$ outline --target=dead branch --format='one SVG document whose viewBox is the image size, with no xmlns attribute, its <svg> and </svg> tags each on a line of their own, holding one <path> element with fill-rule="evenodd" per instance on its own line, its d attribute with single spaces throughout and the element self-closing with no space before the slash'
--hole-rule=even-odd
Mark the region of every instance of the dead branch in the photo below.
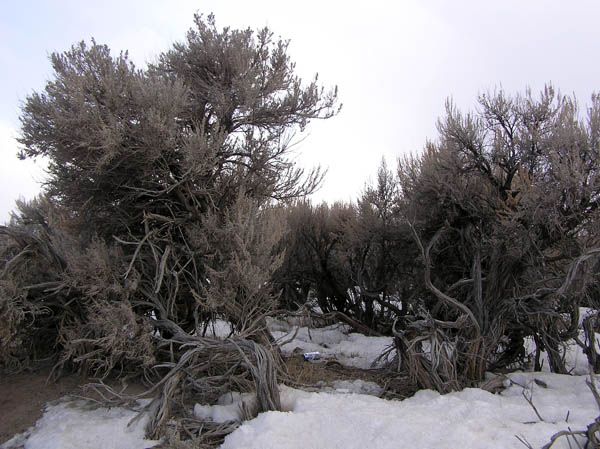
<svg viewBox="0 0 600 449">
<path fill-rule="evenodd" d="M 560 438 L 564 437 L 568 438 L 578 436 L 584 436 L 586 439 L 584 449 L 596 449 L 600 447 L 600 414 L 593 422 L 589 424 L 585 430 L 571 430 L 571 429 L 560 431 L 552 435 L 549 442 L 542 447 L 542 449 L 550 449 Z M 597 405 L 600 411 L 600 394 L 598 391 L 596 384 L 596 379 L 594 374 L 590 373 L 589 379 L 585 381 L 595 399 Z"/>
<path fill-rule="evenodd" d="M 413 225 L 410 221 L 406 221 L 412 232 L 414 238 L 420 250 L 424 265 L 424 279 L 426 287 L 439 299 L 443 302 L 457 309 L 468 316 L 476 332 L 476 336 L 480 336 L 481 332 L 480 325 L 470 309 L 466 306 L 455 299 L 442 292 L 434 286 L 431 280 L 431 270 L 432 264 L 430 254 L 431 250 L 435 245 L 444 231 L 444 228 L 440 228 L 434 235 L 425 249 Z"/>
</svg>

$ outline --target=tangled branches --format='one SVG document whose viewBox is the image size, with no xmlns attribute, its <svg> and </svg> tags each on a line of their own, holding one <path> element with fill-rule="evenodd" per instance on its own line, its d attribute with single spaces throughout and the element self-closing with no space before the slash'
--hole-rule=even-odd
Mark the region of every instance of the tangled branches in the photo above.
<svg viewBox="0 0 600 449">
<path fill-rule="evenodd" d="M 101 395 L 105 403 L 113 405 L 130 404 L 139 399 L 152 394 L 153 398 L 141 411 L 149 413 L 151 418 L 148 427 L 149 435 L 156 437 L 164 434 L 174 417 L 189 435 L 195 425 L 196 430 L 192 437 L 203 437 L 205 423 L 195 418 L 190 412 L 195 402 L 212 403 L 220 396 L 229 391 L 252 392 L 256 394 L 255 409 L 244 409 L 244 414 L 248 419 L 263 411 L 281 409 L 279 394 L 278 378 L 282 372 L 283 365 L 276 347 L 266 347 L 248 339 L 243 333 L 223 340 L 190 335 L 170 320 L 156 320 L 155 326 L 173 335 L 167 339 L 159 337 L 159 352 L 167 352 L 172 361 L 159 364 L 153 368 L 160 373 L 159 379 L 148 391 L 136 396 L 124 395 L 103 384 L 91 385 Z M 234 423 L 230 423 L 227 428 L 231 432 L 235 427 Z"/>
<path fill-rule="evenodd" d="M 481 265 L 476 252 L 471 277 L 458 282 L 472 287 L 472 301 L 462 302 L 437 288 L 432 281 L 433 264 L 431 254 L 443 234 L 444 228 L 437 231 L 427 245 L 423 245 L 413 225 L 409 224 L 423 260 L 425 285 L 449 312 L 446 316 L 457 318 L 451 319 L 435 319 L 428 310 L 420 309 L 420 318 L 405 316 L 400 331 L 393 327 L 396 357 L 390 366 L 406 373 L 415 384 L 422 388 L 432 388 L 442 392 L 448 392 L 476 384 L 482 380 L 486 371 L 514 360 L 516 353 L 512 352 L 511 341 L 507 336 L 514 335 L 514 329 L 525 329 L 535 335 L 538 346 L 535 363 L 539 365 L 539 354 L 542 347 L 547 350 L 553 372 L 567 373 L 560 350 L 560 343 L 576 336 L 578 313 L 567 317 L 572 321 L 566 325 L 564 315 L 560 313 L 560 301 L 572 294 L 573 290 L 585 285 L 585 278 L 590 269 L 585 263 L 600 255 L 600 249 L 591 249 L 575 259 L 566 267 L 563 281 L 549 283 L 526 296 L 504 298 L 502 302 L 493 306 L 498 313 L 490 314 L 490 310 L 483 310 L 486 299 L 483 295 L 483 278 L 481 274 Z M 588 356 L 592 362 L 595 352 L 586 344 Z"/>
</svg>

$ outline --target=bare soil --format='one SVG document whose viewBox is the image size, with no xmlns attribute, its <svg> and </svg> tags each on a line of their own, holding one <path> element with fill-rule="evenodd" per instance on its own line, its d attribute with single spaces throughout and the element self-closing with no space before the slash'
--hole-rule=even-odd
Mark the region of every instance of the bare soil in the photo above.
<svg viewBox="0 0 600 449">
<path fill-rule="evenodd" d="M 329 383 L 338 380 L 346 380 L 351 381 L 359 379 L 365 381 L 374 382 L 384 389 L 383 397 L 390 399 L 404 399 L 413 395 L 417 389 L 415 385 L 411 384 L 406 377 L 400 376 L 395 376 L 390 373 L 377 369 L 362 369 L 343 366 L 335 361 L 326 361 L 308 362 L 304 361 L 302 355 L 295 355 L 284 360 L 289 378 L 290 383 L 299 387 L 308 387 L 317 385 L 322 382 Z"/>
<path fill-rule="evenodd" d="M 84 393 L 83 386 L 95 381 L 95 379 L 75 374 L 67 374 L 55 381 L 48 380 L 50 373 L 50 369 L 44 369 L 33 372 L 24 372 L 16 374 L 0 374 L 0 445 L 15 435 L 23 432 L 35 424 L 42 415 L 46 404 L 68 395 L 82 395 L 90 398 L 90 391 Z M 128 393 L 136 394 L 144 391 L 144 387 L 140 384 L 133 383 L 127 389 Z M 107 380 L 107 384 L 111 385 L 114 383 Z"/>
<path fill-rule="evenodd" d="M 4 375 L 0 374 L 0 444 L 33 426 L 42 415 L 46 404 L 68 395 L 83 395 L 83 386 L 95 380 L 88 377 L 73 374 L 65 375 L 56 381 L 49 381 L 48 377 L 51 372 L 47 369 L 34 372 L 25 372 L 17 374 Z M 390 377 L 377 370 L 366 370 L 345 367 L 336 362 L 326 361 L 315 363 L 305 362 L 300 354 L 285 359 L 288 376 L 288 381 L 297 386 L 313 386 L 323 382 L 327 383 L 337 380 L 351 380 L 360 379 L 377 383 L 386 390 L 385 396 L 403 398 L 411 395 L 415 391 L 401 379 L 396 379 L 397 385 L 390 385 Z M 144 387 L 139 384 L 131 384 L 127 390 L 131 394 L 144 392 Z"/>
<path fill-rule="evenodd" d="M 47 402 L 56 400 L 66 395 L 78 393 L 81 386 L 90 380 L 76 375 L 66 375 L 55 382 L 47 381 L 49 373 L 48 369 L 34 373 L 24 373 L 4 375 L 0 375 L 0 444 L 11 438 L 15 434 L 23 432 L 34 424 L 42 415 L 44 406 Z"/>
</svg>

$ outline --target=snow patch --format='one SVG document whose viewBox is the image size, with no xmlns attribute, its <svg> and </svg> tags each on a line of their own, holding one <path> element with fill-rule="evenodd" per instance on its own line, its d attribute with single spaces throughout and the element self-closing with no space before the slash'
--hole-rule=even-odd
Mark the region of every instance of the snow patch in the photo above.
<svg viewBox="0 0 600 449">
<path fill-rule="evenodd" d="M 84 401 L 71 401 L 47 406 L 44 414 L 34 427 L 21 436 L 17 436 L 0 447 L 8 449 L 14 447 L 18 447 L 24 443 L 23 449 L 145 449 L 157 445 L 159 441 L 144 439 L 145 427 L 148 421 L 148 416 L 143 416 L 135 422 L 130 421 L 138 415 L 136 411 L 119 408 L 100 408 L 90 409 L 89 404 Z"/>
<path fill-rule="evenodd" d="M 276 326 L 271 327 L 271 332 L 276 339 L 282 342 L 281 349 L 284 354 L 289 356 L 298 353 L 313 352 L 318 351 L 323 359 L 335 360 L 345 366 L 366 369 L 371 368 L 374 362 L 384 350 L 392 344 L 392 337 L 371 337 L 356 333 L 351 333 L 348 326 L 339 324 L 318 328 L 300 327 L 292 341 L 284 343 L 294 336 L 295 331 L 285 327 L 282 322 L 278 322 Z"/>
<path fill-rule="evenodd" d="M 411 398 L 401 401 L 389 401 L 366 395 L 349 395 L 325 393 L 307 393 L 297 397 L 292 412 L 266 412 L 242 425 L 225 439 L 222 449 L 317 449 L 332 448 L 361 449 L 367 447 L 381 449 L 395 449 L 402 447 L 421 449 L 436 447 L 474 449 L 481 448 L 492 449 L 521 448 L 523 444 L 517 440 L 516 435 L 526 440 L 534 447 L 540 447 L 548 441 L 551 435 L 560 430 L 585 428 L 597 415 L 596 405 L 583 376 L 564 376 L 546 373 L 518 373 L 510 377 L 526 388 L 514 383 L 501 394 L 495 395 L 480 389 L 469 389 L 445 395 L 429 390 L 421 391 Z M 541 422 L 523 396 L 523 390 L 529 395 L 545 421 Z M 556 448 L 567 447 L 566 442 L 563 446 L 557 443 Z M 569 411 L 569 422 L 564 422 Z"/>
</svg>

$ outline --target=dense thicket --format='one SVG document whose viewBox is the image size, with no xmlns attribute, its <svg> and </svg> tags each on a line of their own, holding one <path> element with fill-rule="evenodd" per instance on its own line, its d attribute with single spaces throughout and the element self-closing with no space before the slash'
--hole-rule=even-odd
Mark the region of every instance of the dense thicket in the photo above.
<svg viewBox="0 0 600 449">
<path fill-rule="evenodd" d="M 547 351 L 552 371 L 566 373 L 562 343 L 577 338 L 595 366 L 599 368 L 591 334 L 594 318 L 590 318 L 587 342 L 578 336 L 579 307 L 596 301 L 598 237 L 600 114 L 600 99 L 595 95 L 585 117 L 581 117 L 574 99 L 556 94 L 549 86 L 537 98 L 529 92 L 511 98 L 501 91 L 480 96 L 478 111 L 465 115 L 448 102 L 446 116 L 439 121 L 439 137 L 418 156 L 401 159 L 395 174 L 382 164 L 375 182 L 354 205 L 298 205 L 289 214 L 290 232 L 288 257 L 275 277 L 284 287 L 284 297 L 289 302 L 314 301 L 324 312 L 339 311 L 378 332 L 393 332 L 402 366 L 419 385 L 446 391 L 480 380 L 486 370 L 505 368 L 525 361 L 525 339 L 532 338 L 537 348 L 534 364 L 539 368 L 539 351 Z"/>
<path fill-rule="evenodd" d="M 44 90 L 28 96 L 22 110 L 21 157 L 45 157 L 49 161 L 47 182 L 40 200 L 21 205 L 8 226 L 0 228 L 0 317 L 4 323 L 0 343 L 0 363 L 20 366 L 30 358 L 53 357 L 59 368 L 65 365 L 86 369 L 101 377 L 116 371 L 154 375 L 177 369 L 177 374 L 169 373 L 155 428 L 169 420 L 170 399 L 183 389 L 215 395 L 235 384 L 238 389 L 253 379 L 263 410 L 279 406 L 275 375 L 278 353 L 272 349 L 264 318 L 277 307 L 278 293 L 268 281 L 281 260 L 279 241 L 283 232 L 280 204 L 312 192 L 322 177 L 318 170 L 306 173 L 287 157 L 295 131 L 302 131 L 311 119 L 331 117 L 336 111 L 336 91 L 326 92 L 314 80 L 306 84 L 294 74 L 294 66 L 287 54 L 287 42 L 275 39 L 270 31 L 217 29 L 213 17 L 197 16 L 185 42 L 177 44 L 146 69 L 136 69 L 125 53 L 113 57 L 106 45 L 79 43 L 68 51 L 51 55 L 54 74 Z M 207 323 L 218 316 L 231 322 L 239 342 L 222 348 L 201 337 Z M 209 363 L 222 351 L 223 361 Z"/>
<path fill-rule="evenodd" d="M 424 280 L 432 301 L 428 307 L 442 322 L 463 319 L 472 334 L 467 338 L 462 327 L 459 336 L 474 343 L 479 351 L 465 356 L 480 377 L 486 369 L 506 366 L 523 356 L 524 337 L 533 337 L 538 349 L 547 351 L 552 371 L 566 372 L 559 348 L 561 343 L 576 336 L 579 313 L 586 287 L 595 275 L 594 256 L 598 250 L 598 207 L 600 183 L 598 176 L 599 101 L 594 96 L 586 119 L 579 118 L 576 100 L 558 95 L 548 86 L 537 99 L 529 92 L 522 96 L 508 97 L 502 92 L 480 96 L 478 113 L 464 115 L 448 103 L 446 117 L 439 122 L 440 141 L 428 145 L 420 159 L 406 160 L 400 163 L 399 174 L 405 212 L 425 263 Z M 464 369 L 456 359 L 458 372 Z"/>
<path fill-rule="evenodd" d="M 23 367 L 31 360 L 51 359 L 58 373 L 64 367 L 86 370 L 97 376 L 143 374 L 155 384 L 151 426 L 154 434 L 162 432 L 174 413 L 189 414 L 190 406 L 178 409 L 176 398 L 196 397 L 208 403 L 229 389 L 257 392 L 257 411 L 280 408 L 277 379 L 282 360 L 266 326 L 266 317 L 280 309 L 309 310 L 340 320 L 364 333 L 394 335 L 388 374 L 407 377 L 416 385 L 445 392 L 481 382 L 486 371 L 508 369 L 530 363 L 539 369 L 543 350 L 554 372 L 566 373 L 563 344 L 573 338 L 582 346 L 597 373 L 600 369 L 594 336 L 599 324 L 598 313 L 583 320 L 584 335 L 578 333 L 580 305 L 598 306 L 598 277 L 600 193 L 600 97 L 594 95 L 587 111 L 580 111 L 574 98 L 561 96 L 548 86 L 538 97 L 529 92 L 511 97 L 500 91 L 480 96 L 476 112 L 463 114 L 450 102 L 438 125 L 439 136 L 418 155 L 401 159 L 395 171 L 382 162 L 375 180 L 353 204 L 314 205 L 304 198 L 316 188 L 322 176 L 318 170 L 306 173 L 289 159 L 291 139 L 313 119 L 330 117 L 336 113 L 336 94 L 295 76 L 285 41 L 275 40 L 269 30 L 218 30 L 212 17 L 197 16 L 185 42 L 177 44 L 146 69 L 136 69 L 125 53 L 113 57 L 106 46 L 81 43 L 65 53 L 51 55 L 55 74 L 44 90 L 26 98 L 22 116 L 22 157 L 46 157 L 50 175 L 41 197 L 29 203 L 20 203 L 10 223 L 0 229 L 0 366 Z M 207 325 L 218 317 L 231 323 L 232 335 L 224 341 L 206 337 Z M 527 360 L 526 345 L 530 339 L 537 348 L 532 360 Z M 188 435 L 203 432 L 186 420 Z M 229 428 L 208 433 L 218 440 Z"/>
<path fill-rule="evenodd" d="M 322 313 L 336 313 L 338 318 L 345 319 L 344 315 L 354 321 L 349 323 L 362 332 L 390 333 L 394 319 L 406 314 L 406 298 L 412 297 L 415 284 L 412 280 L 418 275 L 415 263 L 418 255 L 398 204 L 399 194 L 397 178 L 383 162 L 379 169 L 375 185 L 367 187 L 356 204 L 312 205 L 306 202 L 294 205 L 288 212 L 288 222 L 289 232 L 285 240 L 286 256 L 280 269 L 275 272 L 274 281 L 282 290 L 282 302 L 289 307 L 297 307 L 306 303 L 318 306 Z"/>
</svg>

